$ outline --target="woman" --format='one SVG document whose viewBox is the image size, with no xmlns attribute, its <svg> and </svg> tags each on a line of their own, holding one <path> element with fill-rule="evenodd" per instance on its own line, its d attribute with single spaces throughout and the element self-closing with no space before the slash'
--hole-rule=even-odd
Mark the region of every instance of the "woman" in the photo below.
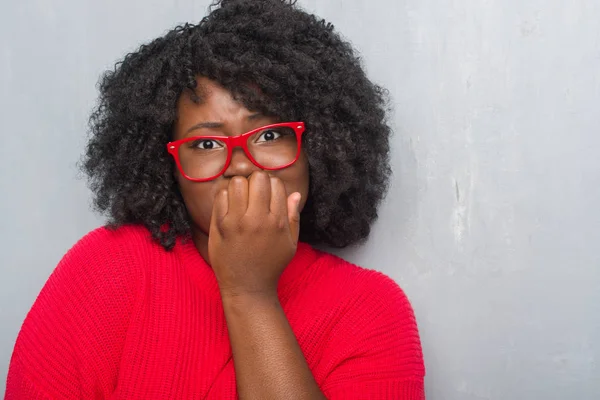
<svg viewBox="0 0 600 400">
<path fill-rule="evenodd" d="M 368 81 L 350 45 L 339 38 L 331 25 L 281 0 L 222 0 L 200 24 L 180 26 L 128 56 L 101 79 L 99 104 L 91 118 L 92 133 L 83 166 L 90 179 L 97 208 L 110 216 L 109 226 L 90 232 L 67 253 L 49 279 L 27 317 L 15 345 L 7 383 L 6 399 L 378 399 L 424 399 L 424 369 L 417 327 L 410 304 L 399 287 L 383 274 L 363 269 L 310 246 L 317 243 L 341 248 L 366 238 L 389 180 L 389 136 L 383 90 Z"/>
</svg>

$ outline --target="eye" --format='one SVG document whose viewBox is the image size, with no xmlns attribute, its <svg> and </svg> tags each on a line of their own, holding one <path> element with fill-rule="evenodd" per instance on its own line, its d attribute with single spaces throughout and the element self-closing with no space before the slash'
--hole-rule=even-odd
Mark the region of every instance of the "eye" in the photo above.
<svg viewBox="0 0 600 400">
<path fill-rule="evenodd" d="M 224 147 L 223 146 L 220 142 L 210 139 L 199 139 L 191 142 L 191 147 L 202 150 L 211 150 Z"/>
<path fill-rule="evenodd" d="M 277 139 L 284 135 L 282 133 L 275 130 L 270 129 L 260 132 L 259 136 L 256 142 L 261 142 L 272 141 Z"/>
</svg>

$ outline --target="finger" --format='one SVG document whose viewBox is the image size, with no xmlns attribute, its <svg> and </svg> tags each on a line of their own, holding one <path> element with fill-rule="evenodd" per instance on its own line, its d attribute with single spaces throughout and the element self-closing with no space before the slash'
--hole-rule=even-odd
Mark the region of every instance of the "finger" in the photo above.
<svg viewBox="0 0 600 400">
<path fill-rule="evenodd" d="M 270 180 L 271 191 L 270 208 L 270 213 L 279 216 L 283 218 L 287 215 L 287 196 L 285 186 L 282 180 L 275 177 L 271 177 Z"/>
<path fill-rule="evenodd" d="M 227 214 L 228 210 L 228 191 L 225 189 L 218 192 L 214 199 L 209 232 L 209 237 L 214 232 L 222 233 L 221 227 L 221 223 Z"/>
<path fill-rule="evenodd" d="M 263 171 L 258 171 L 253 173 L 252 173 L 249 179 L 248 200 L 248 208 L 247 213 L 251 215 L 265 215 L 269 213 L 271 194 L 271 184 L 269 175 Z"/>
<path fill-rule="evenodd" d="M 236 218 L 242 217 L 246 212 L 248 205 L 248 182 L 246 178 L 241 176 L 235 176 L 229 181 L 228 192 L 228 214 Z"/>
<path fill-rule="evenodd" d="M 288 218 L 290 229 L 290 231 L 294 244 L 298 243 L 299 234 L 300 230 L 300 215 L 299 206 L 301 199 L 301 194 L 297 192 L 293 192 L 287 199 Z"/>
</svg>

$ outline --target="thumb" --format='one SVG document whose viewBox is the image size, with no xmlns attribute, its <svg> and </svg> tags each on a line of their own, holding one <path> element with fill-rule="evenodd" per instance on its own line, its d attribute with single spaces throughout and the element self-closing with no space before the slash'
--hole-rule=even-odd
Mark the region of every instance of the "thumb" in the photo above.
<svg viewBox="0 0 600 400">
<path fill-rule="evenodd" d="M 301 194 L 297 192 L 293 192 L 287 199 L 288 218 L 290 228 L 290 232 L 295 245 L 297 244 L 299 236 L 300 224 L 300 215 L 299 206 L 301 199 Z"/>
</svg>

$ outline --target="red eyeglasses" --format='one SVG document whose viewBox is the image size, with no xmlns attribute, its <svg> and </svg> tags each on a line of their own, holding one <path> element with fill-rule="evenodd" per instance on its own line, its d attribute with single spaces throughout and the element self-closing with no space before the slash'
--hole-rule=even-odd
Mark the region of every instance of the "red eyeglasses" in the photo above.
<svg viewBox="0 0 600 400">
<path fill-rule="evenodd" d="M 265 170 L 279 170 L 290 166 L 298 160 L 301 149 L 301 138 L 305 129 L 304 122 L 288 122 L 268 125 L 253 130 L 238 136 L 195 136 L 167 143 L 167 150 L 174 158 L 179 170 L 184 177 L 192 181 L 199 182 L 209 181 L 218 177 L 226 171 L 230 164 L 232 156 L 232 152 L 235 147 L 242 147 L 249 160 L 258 167 Z"/>
</svg>

